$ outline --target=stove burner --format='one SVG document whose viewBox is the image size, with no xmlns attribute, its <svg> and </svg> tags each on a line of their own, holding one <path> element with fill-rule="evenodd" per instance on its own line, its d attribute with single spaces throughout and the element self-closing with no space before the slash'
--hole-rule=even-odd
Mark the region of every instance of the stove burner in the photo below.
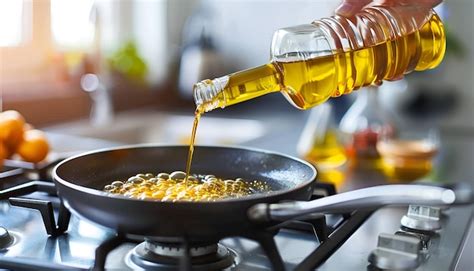
<svg viewBox="0 0 474 271">
<path fill-rule="evenodd" d="M 144 243 L 145 245 L 145 249 L 156 254 L 156 255 L 170 257 L 181 257 L 185 256 L 185 251 L 181 244 L 169 244 L 153 242 L 148 241 Z M 190 248 L 189 253 L 191 257 L 197 257 L 207 255 L 212 253 L 216 253 L 218 249 L 218 244 L 211 244 L 209 245 L 204 245 Z"/>
<path fill-rule="evenodd" d="M 187 256 L 182 244 L 169 244 L 146 241 L 137 246 L 129 252 L 125 261 L 127 265 L 133 269 L 160 270 L 175 270 L 179 269 L 181 260 Z M 206 244 L 202 245 L 189 247 L 189 251 L 191 270 L 220 270 L 228 268 L 237 263 L 238 257 L 234 251 L 220 244 Z"/>
<path fill-rule="evenodd" d="M 15 237 L 11 234 L 9 232 L 6 228 L 0 226 L 0 250 L 5 249 L 9 247 L 14 244 L 15 240 Z"/>
</svg>

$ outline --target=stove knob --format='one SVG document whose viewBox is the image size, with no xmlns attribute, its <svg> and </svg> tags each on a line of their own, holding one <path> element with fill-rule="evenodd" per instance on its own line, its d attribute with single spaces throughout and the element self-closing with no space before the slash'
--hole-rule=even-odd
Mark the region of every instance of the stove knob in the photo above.
<svg viewBox="0 0 474 271">
<path fill-rule="evenodd" d="M 415 205 L 411 205 L 408 207 L 408 211 L 406 215 L 402 217 L 401 221 L 401 225 L 409 229 L 424 231 L 435 231 L 441 229 L 440 217 L 441 215 L 441 209 L 436 207 L 423 206 Z"/>
<path fill-rule="evenodd" d="M 421 247 L 421 242 L 416 238 L 398 235 L 383 233 L 379 235 L 377 248 L 371 252 L 368 260 L 372 267 L 384 270 L 408 270 L 415 269 L 420 265 L 421 259 L 420 253 Z"/>
<path fill-rule="evenodd" d="M 399 235 L 404 236 L 415 238 L 420 240 L 421 244 L 421 252 L 423 253 L 427 253 L 430 243 L 430 238 L 431 238 L 429 234 L 425 234 L 420 232 L 408 231 L 400 230 L 396 232 L 395 235 Z"/>
<path fill-rule="evenodd" d="M 6 228 L 2 227 L 0 227 L 0 249 L 3 249 L 9 247 L 13 242 L 13 238 L 10 234 Z"/>
</svg>

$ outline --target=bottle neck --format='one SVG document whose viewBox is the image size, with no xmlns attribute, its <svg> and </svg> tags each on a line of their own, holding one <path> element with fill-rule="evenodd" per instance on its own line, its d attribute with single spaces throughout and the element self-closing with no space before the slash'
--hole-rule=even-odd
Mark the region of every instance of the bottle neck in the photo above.
<svg viewBox="0 0 474 271">
<path fill-rule="evenodd" d="M 194 85 L 194 100 L 199 111 L 207 112 L 219 107 L 222 108 L 267 94 L 273 92 L 280 91 L 281 87 L 280 74 L 272 63 L 260 66 L 221 77 L 211 80 L 204 80 Z"/>
<path fill-rule="evenodd" d="M 220 101 L 219 96 L 223 95 L 223 91 L 229 80 L 229 76 L 224 76 L 211 80 L 207 79 L 202 81 L 195 84 L 193 90 L 195 103 L 197 107 L 198 111 L 207 112 L 212 110 L 218 107 L 225 107 L 224 101 Z"/>
</svg>

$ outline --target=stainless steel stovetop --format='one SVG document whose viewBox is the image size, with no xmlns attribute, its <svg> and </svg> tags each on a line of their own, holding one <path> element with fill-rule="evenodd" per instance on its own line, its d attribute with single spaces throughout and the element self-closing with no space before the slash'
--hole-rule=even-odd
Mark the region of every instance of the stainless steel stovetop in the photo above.
<svg viewBox="0 0 474 271">
<path fill-rule="evenodd" d="M 414 270 L 472 270 L 473 262 L 472 252 L 473 236 L 468 234 L 472 223 L 473 206 L 458 206 L 445 210 L 412 206 L 409 215 L 406 206 L 385 208 L 373 212 L 358 212 L 345 216 L 326 216 L 327 230 L 316 224 L 316 230 L 307 224 L 299 227 L 289 226 L 281 229 L 274 239 L 286 270 L 375 270 L 374 266 L 369 264 L 369 258 L 376 264 L 383 266 L 408 266 L 415 263 Z M 23 178 L 22 169 L 15 173 L 21 178 L 0 177 L 0 269 L 19 270 L 67 270 L 72 269 L 85 270 L 92 269 L 98 260 L 97 255 L 98 248 L 109 245 L 116 237 L 115 232 L 72 214 L 67 232 L 56 236 L 47 235 L 43 218 L 37 210 L 13 205 L 21 205 L 21 198 L 33 198 L 52 203 L 53 209 L 57 221 L 59 199 L 50 193 L 38 192 L 21 196 L 12 206 L 11 201 L 2 197 L 2 189 L 30 181 L 31 177 Z M 221 240 L 219 246 L 225 248 L 232 256 L 233 265 L 226 269 L 235 270 L 272 270 L 268 255 L 256 241 L 238 237 Z M 128 263 L 132 252 L 143 240 L 127 240 L 119 241 L 117 246 L 105 255 L 105 269 L 110 270 L 133 270 Z M 33 179 L 48 180 L 48 175 L 46 170 L 40 169 Z M 424 228 L 424 232 L 401 226 L 402 217 L 405 225 Z M 320 233 L 325 231 L 334 232 L 325 240 Z M 9 237 L 5 239 L 5 233 L 3 229 L 7 229 Z M 461 258 L 464 264 L 459 264 Z M 432 231 L 425 230 L 440 228 Z"/>
<path fill-rule="evenodd" d="M 0 267 L 15 270 L 62 270 L 70 268 L 89 269 L 94 266 L 96 248 L 102 243 L 116 234 L 112 231 L 72 214 L 68 232 L 55 237 L 47 236 L 41 216 L 37 211 L 20 207 L 12 206 L 4 200 L 0 204 L 0 225 L 8 230 L 10 235 L 14 237 L 14 244 L 0 251 Z M 320 266 L 317 270 L 370 270 L 368 259 L 377 247 L 377 241 L 380 234 L 387 233 L 389 237 L 400 229 L 400 221 L 407 212 L 407 207 L 382 208 L 372 215 Z M 439 223 L 441 229 L 431 233 L 426 248 L 419 253 L 420 262 L 416 270 L 454 270 L 460 255 L 469 251 L 462 251 L 472 216 L 472 206 L 457 206 L 441 212 Z M 311 253 L 320 246 L 320 242 L 313 232 L 284 228 L 276 235 L 275 240 L 287 270 L 293 270 Z M 235 254 L 234 263 L 228 270 L 272 270 L 267 256 L 256 242 L 238 237 L 221 240 L 220 244 L 229 249 Z M 105 265 L 107 270 L 132 270 L 126 259 L 139 242 L 125 242 L 110 252 Z M 392 245 L 387 251 L 397 254 L 397 249 L 407 255 L 405 244 L 401 246 Z M 328 224 L 336 224 L 341 218 L 334 216 L 328 218 Z M 48 198 L 45 194 L 37 192 L 28 197 L 39 198 Z M 388 247 L 378 246 L 382 250 Z"/>
</svg>

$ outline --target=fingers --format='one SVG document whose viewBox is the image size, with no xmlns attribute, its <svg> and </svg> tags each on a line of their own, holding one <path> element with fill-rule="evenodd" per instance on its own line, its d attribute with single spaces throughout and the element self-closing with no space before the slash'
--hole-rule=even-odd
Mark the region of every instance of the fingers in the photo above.
<svg viewBox="0 0 474 271">
<path fill-rule="evenodd" d="M 354 15 L 359 11 L 365 6 L 371 2 L 373 1 L 371 0 L 344 0 L 342 4 L 335 10 L 336 14 L 342 16 L 346 17 L 350 17 Z"/>
</svg>

